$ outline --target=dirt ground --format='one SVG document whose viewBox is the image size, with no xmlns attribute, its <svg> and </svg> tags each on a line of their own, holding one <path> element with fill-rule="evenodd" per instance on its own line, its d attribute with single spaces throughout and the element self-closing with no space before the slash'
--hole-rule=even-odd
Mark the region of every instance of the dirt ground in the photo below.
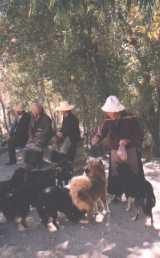
<svg viewBox="0 0 160 258">
<path fill-rule="evenodd" d="M 112 213 L 111 216 L 101 223 L 86 225 L 88 224 L 77 224 L 75 225 L 61 217 L 62 226 L 59 231 L 50 234 L 40 223 L 39 219 L 35 211 L 33 210 L 30 215 L 30 228 L 23 232 L 18 232 L 14 224 L 10 224 L 4 221 L 4 217 L 0 216 L 0 257 L 5 258 L 84 258 L 137 258 L 141 257 L 146 258 L 160 258 L 160 161 L 152 160 L 154 161 L 144 164 L 145 172 L 147 177 L 153 185 L 157 201 L 156 206 L 154 209 L 154 227 L 145 225 L 145 219 L 143 216 L 136 222 L 130 221 L 134 211 L 128 212 L 125 211 L 126 203 L 111 203 L 111 209 Z M 8 167 L 4 165 L 6 161 L 6 154 L 0 155 L 0 181 L 5 180 L 11 176 L 15 168 L 16 167 Z"/>
</svg>

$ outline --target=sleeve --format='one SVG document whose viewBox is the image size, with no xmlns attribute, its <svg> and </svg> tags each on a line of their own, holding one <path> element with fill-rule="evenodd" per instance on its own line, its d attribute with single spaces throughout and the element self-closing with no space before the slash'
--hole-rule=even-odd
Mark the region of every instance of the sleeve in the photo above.
<svg viewBox="0 0 160 258">
<path fill-rule="evenodd" d="M 131 122 L 130 127 L 131 134 L 130 141 L 131 141 L 130 144 L 135 147 L 139 147 L 141 148 L 143 140 L 144 134 L 144 132 L 141 124 L 138 118 L 133 118 Z"/>
<path fill-rule="evenodd" d="M 103 124 L 99 127 L 97 129 L 94 135 L 95 136 L 93 136 L 91 141 L 92 145 L 95 145 L 99 143 L 107 136 L 109 129 L 109 124 L 107 120 L 105 120 Z"/>
</svg>

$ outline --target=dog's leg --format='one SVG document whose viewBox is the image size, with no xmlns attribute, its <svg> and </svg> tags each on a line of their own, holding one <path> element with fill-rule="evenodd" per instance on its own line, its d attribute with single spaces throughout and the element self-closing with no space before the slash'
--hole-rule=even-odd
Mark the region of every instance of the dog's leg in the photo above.
<svg viewBox="0 0 160 258">
<path fill-rule="evenodd" d="M 87 212 L 86 215 L 87 219 L 89 223 L 93 223 L 94 219 L 93 218 L 93 211 L 94 207 L 93 209 Z"/>
<path fill-rule="evenodd" d="M 153 226 L 154 224 L 152 210 L 149 215 L 148 217 L 147 215 L 145 222 L 145 226 Z"/>
<path fill-rule="evenodd" d="M 132 221 L 136 221 L 138 219 L 140 212 L 140 208 L 138 206 L 136 213 L 136 214 L 133 218 L 132 216 Z"/>
<path fill-rule="evenodd" d="M 21 222 L 25 229 L 26 227 L 26 230 L 29 226 L 27 220 L 27 218 L 25 216 L 23 219 L 22 217 L 22 222 Z"/>
<path fill-rule="evenodd" d="M 109 207 L 108 201 L 106 199 L 106 191 L 104 191 L 103 196 L 102 194 L 101 200 L 103 204 L 103 213 L 105 208 L 107 214 L 110 214 L 111 212 L 110 208 Z"/>
<path fill-rule="evenodd" d="M 130 197 L 128 197 L 128 201 L 126 211 L 130 211 L 132 207 L 135 200 L 134 198 Z"/>
<path fill-rule="evenodd" d="M 18 231 L 24 231 L 25 229 L 25 228 L 22 222 L 23 219 L 20 217 L 16 217 L 15 222 L 17 226 Z"/>
<path fill-rule="evenodd" d="M 154 223 L 153 217 L 153 214 L 151 210 L 151 216 L 150 214 L 151 222 L 152 227 Z"/>
<path fill-rule="evenodd" d="M 55 218 L 51 218 L 48 220 L 47 227 L 48 231 L 50 232 L 54 232 L 58 230 L 59 228 L 59 227 L 58 223 L 57 223 Z"/>
</svg>

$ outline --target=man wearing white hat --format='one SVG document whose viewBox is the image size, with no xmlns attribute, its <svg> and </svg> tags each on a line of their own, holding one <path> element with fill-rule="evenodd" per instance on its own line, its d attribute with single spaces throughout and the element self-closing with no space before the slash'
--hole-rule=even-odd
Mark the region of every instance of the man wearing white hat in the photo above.
<svg viewBox="0 0 160 258">
<path fill-rule="evenodd" d="M 60 139 L 62 139 L 63 143 L 61 147 L 60 152 L 61 152 L 67 155 L 67 158 L 72 161 L 73 161 L 74 158 L 76 153 L 77 145 L 80 140 L 80 134 L 79 121 L 77 117 L 72 113 L 73 108 L 74 110 L 74 105 L 69 104 L 67 101 L 63 101 L 57 109 L 57 111 L 58 111 L 62 112 L 63 116 L 63 120 L 61 130 L 57 133 L 57 137 Z"/>
<path fill-rule="evenodd" d="M 143 187 L 138 187 L 142 189 L 137 189 L 138 185 L 141 186 L 138 182 L 143 182 L 144 176 L 143 168 L 141 160 L 141 148 L 143 137 L 143 133 L 139 124 L 137 117 L 133 115 L 128 113 L 125 109 L 125 107 L 119 100 L 116 96 L 109 96 L 102 107 L 102 111 L 106 113 L 106 118 L 101 126 L 97 130 L 92 140 L 92 146 L 95 146 L 100 143 L 103 139 L 107 137 L 107 147 L 110 151 L 110 162 L 109 173 L 108 192 L 115 195 L 118 199 L 125 192 L 127 187 L 131 187 L 141 195 L 143 195 Z M 133 181 L 131 186 L 129 182 L 130 175 L 134 175 L 135 181 L 135 186 Z"/>
</svg>

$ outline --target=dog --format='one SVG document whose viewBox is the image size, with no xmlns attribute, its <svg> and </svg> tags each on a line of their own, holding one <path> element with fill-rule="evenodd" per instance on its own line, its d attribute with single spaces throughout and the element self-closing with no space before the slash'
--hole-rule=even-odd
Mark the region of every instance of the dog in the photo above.
<svg viewBox="0 0 160 258">
<path fill-rule="evenodd" d="M 122 176 L 122 180 L 125 181 L 125 185 L 124 189 L 123 189 L 127 199 L 127 209 L 125 210 L 130 211 L 133 205 L 134 206 L 136 207 L 136 215 L 131 219 L 135 221 L 138 219 L 141 209 L 146 216 L 151 218 L 151 224 L 153 224 L 153 219 L 152 210 L 156 203 L 156 200 L 153 189 L 152 184 L 141 175 L 136 174 L 131 171 L 127 165 L 121 165 L 120 170 Z M 125 166 L 127 166 L 127 170 L 126 168 Z"/>
<path fill-rule="evenodd" d="M 69 220 L 73 222 L 77 222 L 83 217 L 84 213 L 77 208 L 73 203 L 69 193 L 69 190 L 67 188 L 49 187 L 42 190 L 38 197 L 38 198 L 36 206 L 37 211 L 41 219 L 43 225 L 48 228 L 49 231 L 52 231 L 54 225 L 59 230 L 59 226 L 57 221 L 58 213 L 59 212 L 61 212 L 65 214 Z"/>
<path fill-rule="evenodd" d="M 0 209 L 8 221 L 15 221 L 19 230 L 22 230 L 28 227 L 27 222 L 27 217 L 30 211 L 31 206 L 36 208 L 39 197 L 43 191 L 45 189 L 49 187 L 57 187 L 61 188 L 65 182 L 68 182 L 68 178 L 65 173 L 66 169 L 70 169 L 66 167 L 61 167 L 50 163 L 41 168 L 29 168 L 28 166 L 24 168 L 23 167 L 16 169 L 12 177 L 8 181 L 0 182 Z"/>
<path fill-rule="evenodd" d="M 90 160 L 89 160 L 85 170 L 85 174 L 78 176 L 72 178 L 68 186 L 70 190 L 70 194 L 74 205 L 79 209 L 82 211 L 86 212 L 89 221 L 92 221 L 93 217 L 94 210 L 98 201 L 100 204 L 101 208 L 105 209 L 108 213 L 110 212 L 106 199 L 106 180 L 104 166 L 101 160 L 92 159 Z"/>
<path fill-rule="evenodd" d="M 152 185 L 149 181 L 145 179 L 144 182 L 144 195 L 138 198 L 136 196 L 135 198 L 131 197 L 131 200 L 128 201 L 132 203 L 130 204 L 134 204 L 136 208 L 136 215 L 131 219 L 135 221 L 137 220 L 142 210 L 145 216 L 150 218 L 151 222 L 151 224 L 152 226 L 154 222 L 153 217 L 152 209 L 155 207 L 156 203 L 156 198 L 154 194 L 153 186 Z M 131 205 L 130 206 L 131 208 Z"/>
<path fill-rule="evenodd" d="M 41 191 L 47 187 L 56 186 L 57 182 L 56 179 L 58 174 L 62 172 L 54 167 L 46 167 L 43 169 L 31 169 L 22 167 L 15 170 L 12 177 L 8 180 L 0 183 L 0 209 L 3 214 L 8 221 L 15 221 L 17 225 L 18 230 L 23 230 L 28 227 L 27 222 L 27 217 L 30 211 L 30 206 L 35 206 L 37 202 L 38 197 Z"/>
<path fill-rule="evenodd" d="M 10 179 L 6 181 L 0 182 L 0 210 L 8 221 L 15 221 L 19 230 L 22 230 L 28 226 L 26 220 L 27 216 L 29 212 L 29 202 L 27 194 L 24 190 L 26 181 L 27 179 L 27 171 L 23 168 L 20 168 L 16 169 L 13 175 Z"/>
<path fill-rule="evenodd" d="M 130 169 L 128 165 L 124 163 L 119 166 L 119 171 L 121 174 L 121 180 L 123 180 L 124 186 L 125 184 L 123 191 L 125 193 L 127 200 L 127 209 L 125 210 L 130 211 L 133 205 L 134 206 L 136 207 L 136 214 L 132 219 L 134 222 L 138 219 L 141 209 L 147 218 L 148 216 L 151 220 L 151 224 L 153 224 L 153 219 L 152 210 L 156 203 L 156 200 L 153 189 L 152 184 L 147 180 L 140 174 L 136 174 Z"/>
</svg>

